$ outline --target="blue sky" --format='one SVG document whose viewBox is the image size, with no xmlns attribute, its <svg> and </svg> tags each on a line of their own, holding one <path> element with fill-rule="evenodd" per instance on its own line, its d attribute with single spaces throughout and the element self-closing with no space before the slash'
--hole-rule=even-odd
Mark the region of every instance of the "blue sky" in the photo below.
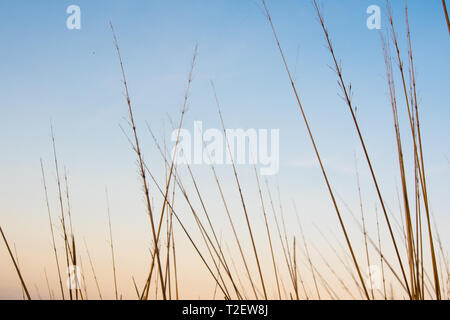
<svg viewBox="0 0 450 320">
<path fill-rule="evenodd" d="M 127 114 L 118 62 L 108 21 L 113 23 L 118 36 L 128 78 L 131 96 L 147 159 L 152 164 L 161 161 L 145 128 L 145 120 L 160 134 L 169 128 L 167 113 L 176 120 L 180 111 L 194 45 L 199 44 L 198 62 L 195 70 L 185 127 L 192 128 L 193 120 L 202 120 L 205 128 L 220 126 L 209 81 L 214 80 L 228 128 L 280 128 L 280 181 L 287 200 L 292 197 L 304 204 L 305 210 L 331 217 L 330 204 L 300 115 L 270 29 L 257 0 L 125 1 L 17 1 L 0 2 L 0 38 L 2 42 L 0 53 L 0 174 L 3 209 L 0 217 L 11 224 L 13 235 L 21 235 L 17 225 L 29 218 L 33 221 L 45 218 L 40 185 L 39 157 L 51 164 L 51 148 L 49 136 L 50 118 L 55 128 L 60 156 L 73 179 L 75 198 L 82 203 L 85 196 L 94 209 L 103 207 L 103 187 L 109 185 L 118 211 L 128 208 L 128 202 L 141 200 L 133 155 L 119 127 Z M 346 106 L 339 97 L 335 74 L 328 67 L 331 62 L 311 1 L 297 0 L 267 1 L 267 2 L 319 146 L 336 187 L 350 203 L 355 203 L 354 152 L 360 157 L 360 149 Z M 389 200 L 396 206 L 395 184 L 398 179 L 391 111 L 388 99 L 379 33 L 366 28 L 366 8 L 375 3 L 383 9 L 382 23 L 385 27 L 384 0 L 321 1 L 337 55 L 341 58 L 346 81 L 351 82 L 362 128 Z M 448 194 L 449 190 L 450 86 L 450 43 L 440 1 L 410 0 L 409 6 L 427 166 L 433 207 L 446 226 L 450 228 Z M 68 30 L 66 8 L 73 3 L 81 7 L 81 30 Z M 405 60 L 403 1 L 394 1 L 393 9 Z M 358 163 L 370 206 L 376 202 L 362 157 Z M 401 110 L 404 137 L 409 140 L 406 114 Z M 81 216 L 88 217 L 86 203 L 79 205 Z M 118 217 L 133 230 L 135 222 Z M 243 168 L 244 178 L 253 179 Z M 400 110 L 405 108 L 399 95 Z M 199 176 L 207 175 L 199 168 Z"/>
<path fill-rule="evenodd" d="M 209 83 L 210 78 L 216 81 L 229 124 L 243 126 L 282 127 L 291 132 L 299 125 L 292 95 L 269 29 L 258 1 L 78 1 L 82 14 L 82 31 L 70 31 L 65 28 L 66 7 L 74 2 L 62 1 L 28 1 L 2 2 L 0 15 L 1 35 L 5 45 L 0 55 L 3 76 L 0 85 L 4 91 L 1 112 L 7 123 L 2 126 L 12 146 L 14 139 L 28 134 L 33 129 L 33 138 L 39 139 L 48 130 L 48 119 L 53 117 L 56 127 L 71 128 L 90 134 L 92 130 L 110 132 L 125 114 L 119 72 L 108 23 L 112 20 L 117 31 L 125 60 L 132 95 L 138 114 L 150 122 L 158 122 L 165 117 L 165 113 L 179 110 L 194 44 L 199 43 L 199 59 L 191 102 L 191 117 L 217 120 Z M 322 117 L 321 109 L 325 114 L 341 114 L 334 77 L 327 66 L 330 59 L 310 1 L 268 1 L 291 68 L 296 71 L 297 84 L 311 117 Z M 352 82 L 361 115 L 384 118 L 377 105 L 387 106 L 383 64 L 378 33 L 365 28 L 367 6 L 374 3 L 383 5 L 384 1 L 324 1 L 324 10 L 337 52 L 342 60 L 347 81 Z M 449 46 L 440 5 L 437 0 L 424 6 L 420 1 L 410 1 L 410 11 L 420 91 L 425 107 L 434 110 L 430 114 L 433 130 L 445 130 L 445 122 L 449 115 L 447 81 L 449 66 L 445 64 Z M 393 10 L 398 16 L 399 30 L 403 28 L 402 1 L 396 1 Z M 318 131 L 330 124 L 327 118 L 312 122 Z M 78 135 L 66 138 L 79 141 Z M 383 121 L 387 128 L 392 124 L 388 121 Z M 45 146 L 45 145 L 33 143 L 36 148 Z"/>
</svg>

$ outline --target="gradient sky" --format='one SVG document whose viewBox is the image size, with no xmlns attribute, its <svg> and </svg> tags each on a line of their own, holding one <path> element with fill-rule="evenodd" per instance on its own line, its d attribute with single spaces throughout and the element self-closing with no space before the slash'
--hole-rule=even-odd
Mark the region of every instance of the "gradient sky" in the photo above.
<svg viewBox="0 0 450 320">
<path fill-rule="evenodd" d="M 0 221 L 11 241 L 16 243 L 19 257 L 29 278 L 42 286 L 43 267 L 53 270 L 46 212 L 41 183 L 39 159 L 43 158 L 53 199 L 55 174 L 51 162 L 50 120 L 54 126 L 59 157 L 68 170 L 77 232 L 91 243 L 100 265 L 107 262 L 107 238 L 104 187 L 108 186 L 119 251 L 122 258 L 123 286 L 132 293 L 131 274 L 145 273 L 147 248 L 150 241 L 134 155 L 118 125 L 126 125 L 127 112 L 117 57 L 114 49 L 109 21 L 113 23 L 118 36 L 146 159 L 162 179 L 163 173 L 161 160 L 145 127 L 146 120 L 160 137 L 165 130 L 167 140 L 170 126 L 167 114 L 177 121 L 181 107 L 194 46 L 198 43 L 199 51 L 184 128 L 192 129 L 194 120 L 202 120 L 205 128 L 216 128 L 220 125 L 209 80 L 215 81 L 227 128 L 280 128 L 280 176 L 269 179 L 273 186 L 279 182 L 290 226 L 295 223 L 290 204 L 293 198 L 308 223 L 307 234 L 315 240 L 317 236 L 310 222 L 338 230 L 335 216 L 269 26 L 258 1 L 249 0 L 131 1 L 30 1 L 19 0 L 0 2 L 0 38 L 3 44 L 0 53 Z M 373 213 L 376 199 L 346 105 L 339 97 L 335 74 L 329 68 L 331 61 L 311 1 L 299 0 L 267 1 L 308 117 L 335 189 L 357 213 L 358 206 L 354 160 L 356 152 L 367 210 Z M 392 210 L 398 208 L 396 190 L 399 180 L 391 107 L 389 103 L 379 33 L 366 28 L 366 7 L 375 3 L 383 8 L 382 31 L 386 31 L 384 1 L 374 0 L 322 1 L 324 13 L 337 54 L 341 59 L 346 81 L 351 82 L 358 116 L 387 201 Z M 441 231 L 450 229 L 449 179 L 450 97 L 450 43 L 440 1 L 410 0 L 409 6 L 426 164 L 432 209 Z M 20 289 L 4 248 L 0 245 L 0 298 L 21 297 Z M 217 221 L 225 221 L 217 191 L 207 188 L 213 181 L 207 167 L 194 166 L 212 208 L 219 208 Z M 251 167 L 240 167 L 251 209 L 257 214 L 259 206 Z M 403 1 L 393 1 L 393 9 L 405 60 L 406 54 L 404 26 Z M 71 3 L 81 7 L 81 30 L 68 30 L 66 9 Z M 230 201 L 238 203 L 229 166 L 219 169 Z M 400 119 L 407 148 L 411 146 L 402 97 L 399 96 Z M 450 237 L 444 233 L 441 238 L 448 248 Z M 187 286 L 195 281 L 186 270 Z M 196 297 L 204 292 L 194 290 L 190 295 Z"/>
</svg>

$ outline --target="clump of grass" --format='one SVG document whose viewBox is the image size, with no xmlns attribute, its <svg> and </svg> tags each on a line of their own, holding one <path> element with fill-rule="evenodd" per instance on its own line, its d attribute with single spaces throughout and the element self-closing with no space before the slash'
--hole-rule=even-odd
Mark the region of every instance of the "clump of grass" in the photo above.
<svg viewBox="0 0 450 320">
<path fill-rule="evenodd" d="M 443 9 L 446 21 L 446 23 L 448 28 L 449 34 L 450 36 L 450 24 L 449 17 L 446 4 L 445 0 L 442 0 Z"/>
<path fill-rule="evenodd" d="M 265 286 L 264 279 L 262 272 L 259 258 L 254 238 L 253 233 L 248 214 L 240 182 L 238 176 L 235 164 L 232 156 L 232 152 L 227 135 L 223 118 L 221 110 L 219 101 L 217 95 L 214 84 L 211 82 L 216 102 L 221 123 L 223 132 L 224 133 L 228 151 L 230 155 L 231 162 L 236 183 L 238 189 L 243 210 L 253 250 L 260 278 L 261 284 L 263 291 L 264 297 L 267 301 L 267 294 Z"/>
<path fill-rule="evenodd" d="M 47 210 L 49 220 L 50 232 L 52 241 L 53 251 L 55 258 L 56 265 L 58 274 L 58 278 L 61 292 L 61 297 L 63 301 L 64 299 L 64 291 L 62 283 L 61 273 L 60 268 L 58 254 L 56 247 L 55 237 L 53 227 L 53 223 L 52 221 L 50 207 L 48 195 L 46 181 L 45 176 L 44 167 L 42 159 L 40 160 L 42 176 L 43 181 L 43 185 Z"/>
<path fill-rule="evenodd" d="M 107 189 L 106 187 L 105 192 L 106 199 L 108 218 L 108 223 L 110 240 L 110 244 L 112 261 L 113 277 L 114 283 L 114 287 L 115 299 L 118 300 L 118 287 L 117 282 L 116 267 L 115 258 L 114 247 L 112 230 L 111 219 L 110 207 L 109 202 L 109 198 Z"/>
<path fill-rule="evenodd" d="M 387 272 L 394 277 L 410 299 L 442 298 L 443 268 L 448 273 L 449 266 L 438 233 L 437 238 L 443 267 L 439 265 L 434 244 L 436 226 L 432 230 L 424 162 L 413 52 L 407 5 L 405 0 L 405 12 L 408 48 L 408 71 L 404 66 L 389 1 L 386 2 L 389 21 L 389 37 L 394 43 L 394 59 L 391 52 L 390 41 L 382 37 L 382 42 L 397 151 L 401 188 L 400 210 L 402 217 L 400 225 L 387 207 L 378 182 L 352 99 L 351 87 L 345 80 L 342 66 L 333 46 L 325 20 L 317 1 L 313 0 L 313 6 L 326 41 L 343 99 L 352 119 L 376 192 L 391 243 L 395 251 L 398 266 L 387 258 L 381 240 L 381 229 L 378 217 L 378 202 L 375 208 L 377 240 L 368 231 L 367 212 L 363 202 L 358 169 L 356 164 L 356 179 L 361 217 L 357 218 L 343 199 L 339 204 L 337 198 L 338 192 L 333 189 L 308 118 L 287 62 L 266 2 L 261 0 L 268 21 L 317 160 L 346 244 L 335 238 L 333 244 L 319 228 L 320 233 L 344 268 L 353 283 L 347 283 L 316 244 L 308 242 L 300 216 L 293 199 L 293 208 L 297 218 L 299 235 L 288 233 L 279 185 L 276 207 L 267 178 L 265 182 L 268 201 L 264 196 L 256 166 L 253 166 L 267 243 L 258 241 L 244 191 L 246 185 L 241 182 L 227 138 L 227 150 L 230 155 L 235 185 L 246 226 L 245 236 L 239 233 L 224 191 L 224 186 L 211 160 L 210 167 L 233 234 L 233 243 L 239 251 L 241 264 L 237 265 L 226 240 L 219 239 L 216 222 L 200 189 L 199 179 L 195 177 L 190 165 L 186 165 L 196 196 L 190 195 L 185 187 L 175 158 L 184 121 L 197 55 L 196 45 L 190 68 L 180 117 L 177 125 L 171 125 L 178 132 L 173 154 L 170 158 L 165 139 L 161 145 L 148 124 L 148 129 L 162 159 L 165 171 L 164 182 L 159 182 L 145 161 L 140 137 L 137 129 L 122 58 L 114 27 L 110 25 L 122 75 L 132 138 L 125 134 L 137 159 L 139 174 L 151 227 L 152 242 L 150 250 L 150 266 L 143 285 L 139 286 L 133 275 L 131 279 L 137 298 L 143 300 L 151 298 L 174 299 L 182 298 L 178 286 L 184 282 L 178 277 L 175 244 L 175 224 L 179 225 L 214 282 L 213 300 L 220 291 L 225 299 L 249 299 L 243 278 L 248 281 L 255 299 L 271 299 L 270 284 L 274 290 L 274 296 L 280 299 L 339 299 L 340 295 L 313 259 L 310 248 L 315 250 L 326 267 L 349 297 L 362 299 L 395 298 L 394 287 L 387 280 Z M 77 249 L 72 222 L 68 177 L 65 169 L 62 177 L 56 150 L 55 135 L 51 127 L 51 138 L 56 179 L 60 226 L 64 243 L 64 259 L 67 266 L 81 264 L 84 288 L 69 289 L 69 299 L 89 299 L 81 257 Z M 342 203 L 347 208 L 363 235 L 363 249 L 369 272 L 371 261 L 380 260 L 382 275 L 383 289 L 376 292 L 373 287 L 367 287 L 355 249 L 355 242 L 350 239 L 348 225 L 343 216 Z M 395 58 L 401 78 L 401 89 L 405 100 L 414 150 L 414 188 L 407 184 L 407 169 L 405 165 L 404 138 L 400 132 L 400 121 L 393 64 Z M 63 288 L 61 270 L 48 194 L 43 162 L 41 159 L 41 169 L 53 250 L 62 300 L 67 296 Z M 118 283 L 118 276 L 108 195 L 106 190 L 109 240 L 115 299 L 121 299 Z M 20 281 L 24 297 L 31 298 L 21 272 L 17 256 L 13 254 L 0 226 L 0 231 Z M 268 275 L 263 273 L 261 264 L 264 249 L 270 254 L 275 284 L 270 283 Z M 433 270 L 431 278 L 424 266 L 424 250 L 423 233 L 428 234 L 430 259 Z M 99 299 L 104 297 L 86 241 L 84 241 L 86 251 Z M 223 133 L 227 135 L 221 108 L 214 84 L 211 82 L 213 92 Z M 192 215 L 198 231 L 189 230 L 180 213 Z M 407 266 L 403 264 L 402 256 L 393 225 L 404 241 Z M 160 215 L 156 215 L 157 207 L 151 193 L 151 182 L 155 187 L 157 196 L 162 198 Z M 256 270 L 252 269 L 249 258 L 243 245 L 249 239 Z M 309 292 L 302 268 L 307 268 L 315 294 Z M 179 193 L 189 210 L 179 210 L 175 199 Z M 44 270 L 49 297 L 54 298 L 45 269 Z M 410 190 L 414 190 L 414 202 L 410 196 Z M 194 240 L 196 235 L 201 236 L 201 241 Z M 370 252 L 376 252 L 375 258 L 370 256 Z M 427 226 L 421 225 L 424 218 Z M 201 208 L 196 208 L 197 200 Z M 274 227 L 277 234 L 271 233 Z M 268 210 L 273 212 L 269 218 Z M 281 264 L 279 258 L 285 258 Z"/>
<path fill-rule="evenodd" d="M 351 254 L 354 265 L 359 277 L 365 294 L 368 300 L 370 299 L 360 268 L 358 263 L 346 228 L 333 192 L 328 176 L 326 172 L 312 132 L 310 128 L 309 122 L 300 99 L 297 89 L 292 77 L 280 43 L 270 14 L 265 2 L 265 0 L 262 0 L 262 2 L 276 42 L 293 91 L 295 96 L 311 142 L 313 146 L 315 154 L 321 169 L 322 174 L 324 179 L 336 213 L 349 250 Z M 314 1 L 316 7 L 318 10 L 317 2 Z M 318 11 L 320 17 L 320 11 Z"/>
<path fill-rule="evenodd" d="M 1 234 L 8 251 L 9 254 L 21 283 L 21 285 L 26 296 L 28 300 L 31 300 L 31 297 L 28 290 L 24 280 L 20 271 L 20 269 L 13 254 L 11 250 L 8 242 L 1 226 L 0 227 L 0 232 Z"/>
</svg>

